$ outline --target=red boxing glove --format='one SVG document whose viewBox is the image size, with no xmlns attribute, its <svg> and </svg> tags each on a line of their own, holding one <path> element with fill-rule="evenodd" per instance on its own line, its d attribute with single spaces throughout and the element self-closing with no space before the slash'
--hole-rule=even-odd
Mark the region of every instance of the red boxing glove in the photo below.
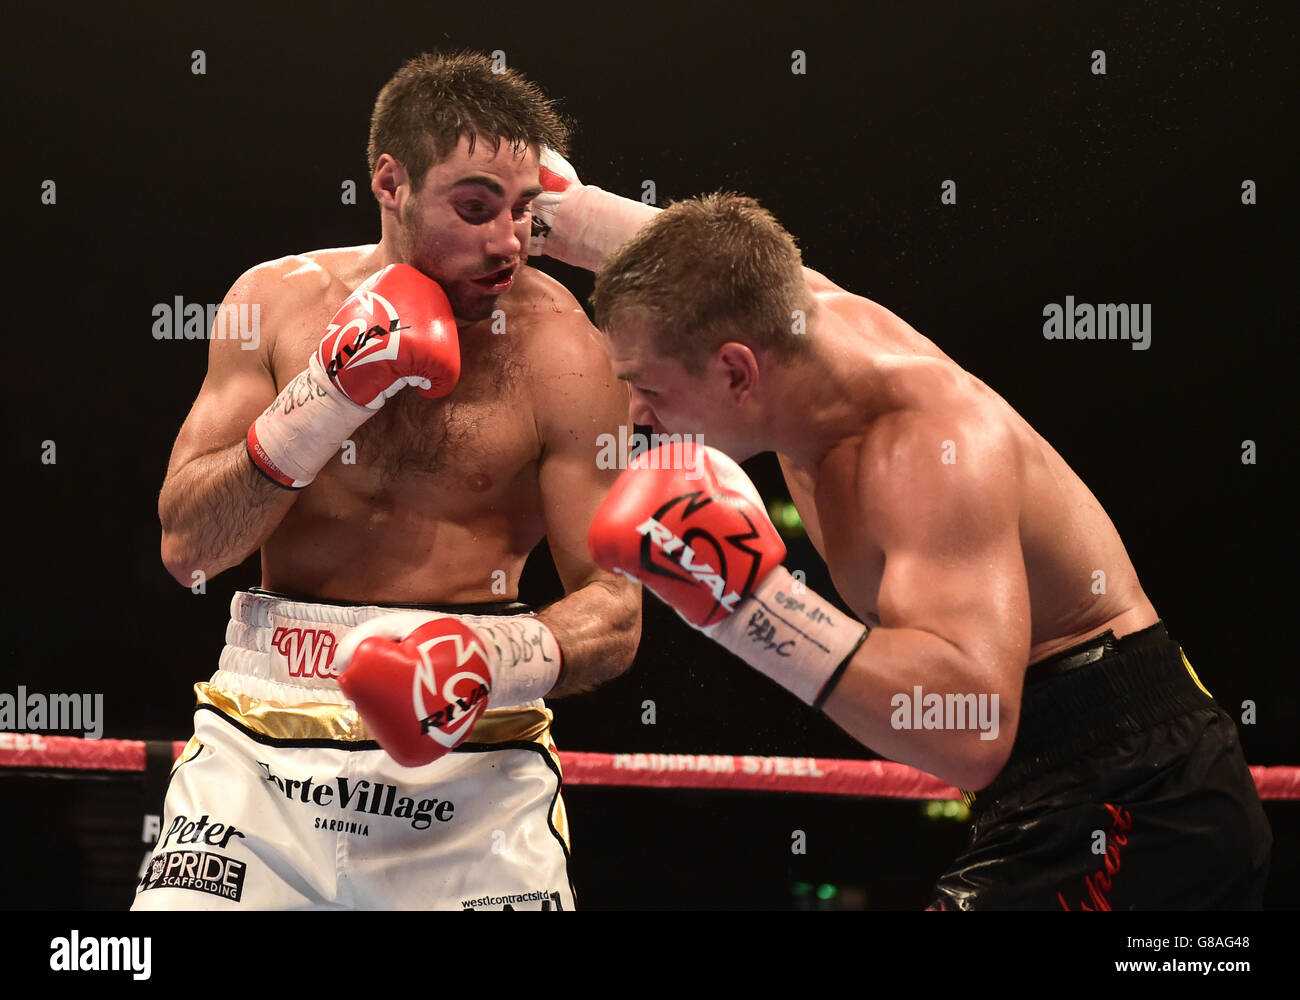
<svg viewBox="0 0 1300 1000">
<path fill-rule="evenodd" d="M 754 487 L 737 464 L 717 450 L 688 442 L 663 446 L 643 454 L 623 472 L 593 520 L 587 543 L 594 561 L 603 568 L 641 581 L 692 625 L 809 704 L 820 709 L 869 631 L 812 592 L 780 565 L 787 552 Z"/>
<path fill-rule="evenodd" d="M 307 368 L 284 387 L 275 401 L 249 428 L 246 448 L 255 467 L 278 486 L 297 490 L 309 485 L 354 430 L 373 415 L 387 399 L 409 384 L 417 386 L 423 395 L 436 398 L 452 392 L 460 372 L 459 343 L 451 307 L 442 289 L 412 266 L 393 263 L 364 281 L 339 307 Z"/>
<path fill-rule="evenodd" d="M 412 767 L 433 763 L 464 741 L 487 706 L 510 707 L 540 698 L 554 686 L 561 668 L 561 651 L 551 631 L 532 615 L 491 617 L 450 615 L 427 612 L 395 612 L 379 616 L 351 630 L 338 647 L 334 660 L 340 688 L 355 705 L 372 736 L 400 765 Z"/>
<path fill-rule="evenodd" d="M 620 476 L 592 521 L 587 545 L 594 561 L 604 569 L 641 581 L 696 628 L 707 629 L 729 616 L 783 560 L 787 551 L 751 483 L 735 463 L 719 451 L 690 442 L 660 446 L 639 456 Z"/>
<path fill-rule="evenodd" d="M 485 650 L 473 630 L 449 615 L 424 623 L 399 642 L 375 636 L 363 639 L 356 648 L 345 671 L 339 676 L 339 688 L 353 701 L 374 738 L 400 765 L 417 767 L 434 761 L 463 741 L 487 704 L 491 681 Z"/>
<path fill-rule="evenodd" d="M 386 266 L 357 287 L 334 315 L 315 357 L 328 380 L 354 402 L 375 410 L 406 385 L 416 386 L 425 397 L 439 398 L 452 392 L 460 374 L 460 356 L 455 320 L 449 301 L 440 286 L 414 267 L 399 263 Z"/>
</svg>

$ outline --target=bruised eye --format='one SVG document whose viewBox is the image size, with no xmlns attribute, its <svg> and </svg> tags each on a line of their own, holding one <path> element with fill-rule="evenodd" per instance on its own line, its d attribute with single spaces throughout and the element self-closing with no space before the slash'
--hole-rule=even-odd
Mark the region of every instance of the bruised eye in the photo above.
<svg viewBox="0 0 1300 1000">
<path fill-rule="evenodd" d="M 467 221 L 474 223 L 481 223 L 490 220 L 492 213 L 484 203 L 477 201 L 461 202 L 457 208 L 459 214 Z"/>
</svg>

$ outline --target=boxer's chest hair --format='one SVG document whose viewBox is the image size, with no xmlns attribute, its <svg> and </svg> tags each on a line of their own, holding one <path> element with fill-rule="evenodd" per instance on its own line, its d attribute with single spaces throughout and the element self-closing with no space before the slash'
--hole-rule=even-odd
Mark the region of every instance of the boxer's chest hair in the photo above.
<svg viewBox="0 0 1300 1000">
<path fill-rule="evenodd" d="M 454 393 L 441 399 L 428 399 L 409 386 L 387 401 L 379 412 L 353 432 L 357 464 L 373 469 L 387 486 L 413 475 L 433 475 L 464 479 L 471 491 L 486 491 L 514 475 L 536 452 L 531 408 L 524 392 L 525 373 L 522 365 L 508 350 L 509 345 L 503 337 L 497 342 L 462 343 L 462 372 Z"/>
</svg>

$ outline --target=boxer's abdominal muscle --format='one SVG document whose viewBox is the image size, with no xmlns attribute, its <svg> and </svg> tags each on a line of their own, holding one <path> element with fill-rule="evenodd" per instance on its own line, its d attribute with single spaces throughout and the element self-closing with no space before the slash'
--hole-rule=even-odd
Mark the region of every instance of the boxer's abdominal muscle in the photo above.
<svg viewBox="0 0 1300 1000">
<path fill-rule="evenodd" d="M 349 482 L 347 475 L 317 478 L 311 498 L 301 497 L 262 549 L 263 585 L 272 590 L 339 601 L 390 603 L 461 603 L 515 599 L 518 579 L 527 555 L 544 534 L 535 473 L 516 476 L 508 496 L 495 488 L 481 494 L 468 486 L 446 486 L 425 475 L 410 473 L 400 482 L 375 491 Z M 450 469 L 447 479 L 470 478 Z M 476 479 L 484 474 L 481 470 L 469 475 Z"/>
</svg>

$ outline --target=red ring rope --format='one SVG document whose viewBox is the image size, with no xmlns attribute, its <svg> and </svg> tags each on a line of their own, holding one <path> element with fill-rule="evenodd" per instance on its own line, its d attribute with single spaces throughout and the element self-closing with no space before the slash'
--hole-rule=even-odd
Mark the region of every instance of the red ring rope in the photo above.
<svg viewBox="0 0 1300 1000">
<path fill-rule="evenodd" d="M 723 789 L 922 799 L 958 799 L 961 793 L 955 787 L 913 767 L 889 761 L 702 754 L 560 752 L 566 784 L 638 787 Z M 0 768 L 144 771 L 146 766 L 146 742 L 135 740 L 97 740 L 0 731 Z M 1262 799 L 1300 800 L 1300 766 L 1254 766 L 1250 768 Z M 178 756 L 185 743 L 173 742 L 173 754 Z"/>
</svg>

